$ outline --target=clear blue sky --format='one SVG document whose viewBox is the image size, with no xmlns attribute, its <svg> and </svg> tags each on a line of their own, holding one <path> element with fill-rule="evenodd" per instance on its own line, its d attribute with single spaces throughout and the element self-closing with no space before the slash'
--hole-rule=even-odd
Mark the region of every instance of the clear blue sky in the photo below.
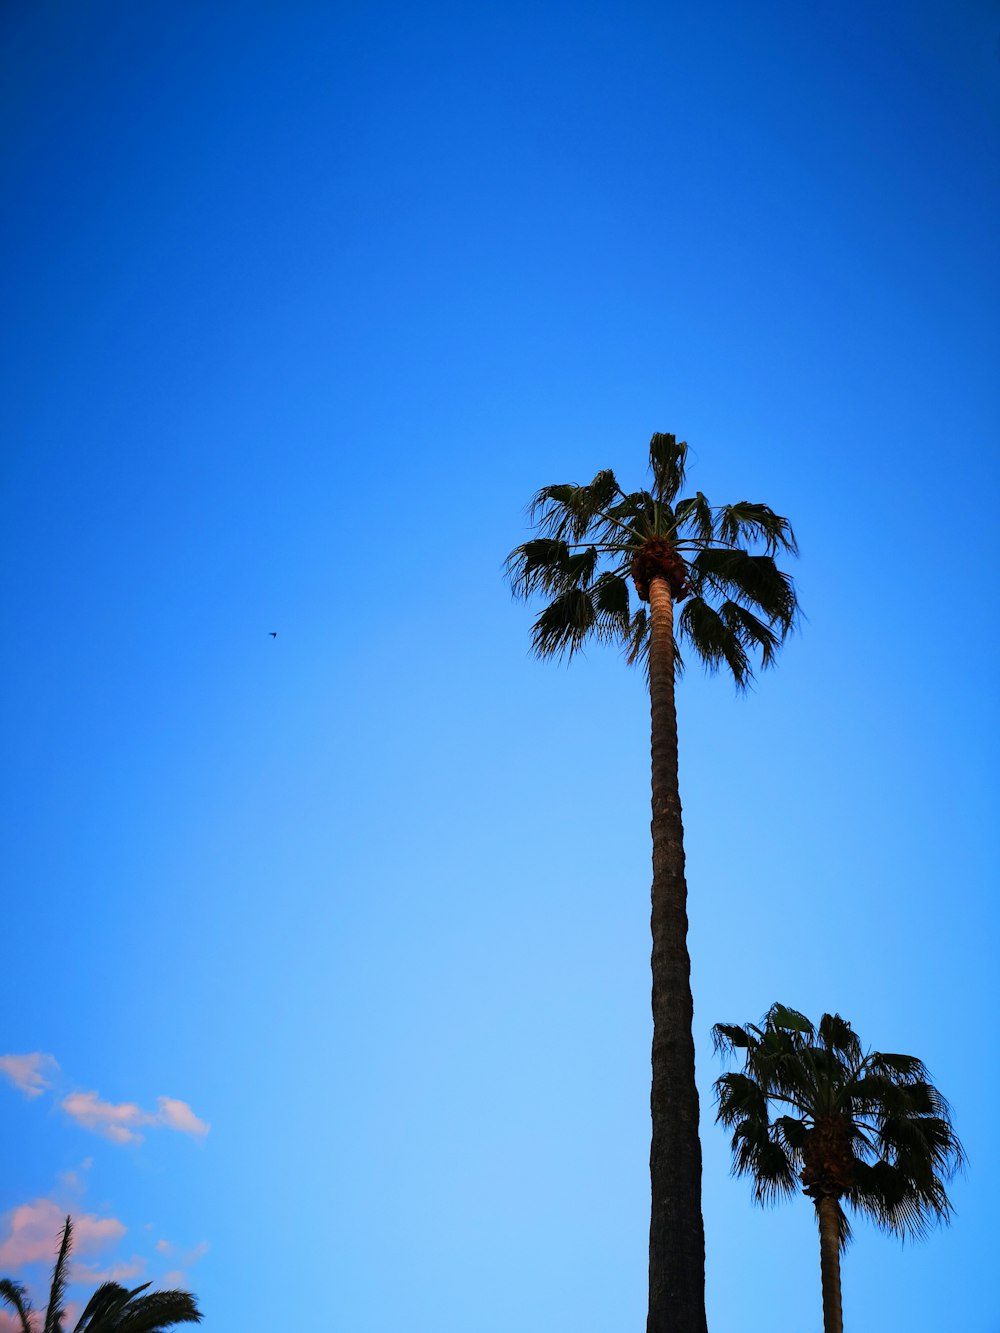
<svg viewBox="0 0 1000 1333">
<path fill-rule="evenodd" d="M 691 671 L 680 690 L 712 1333 L 819 1333 L 817 1237 L 807 1201 L 756 1211 L 712 1120 L 710 1024 L 756 1018 L 775 998 L 811 1013 L 839 1009 L 872 1045 L 920 1054 L 951 1101 L 971 1160 L 952 1229 L 906 1249 L 862 1226 L 843 1268 L 847 1327 L 995 1333 L 996 1084 L 986 1027 L 996 1011 L 996 531 L 1000 264 L 1000 7 L 992 0 L 638 4 L 34 3 L 12 0 L 2 10 L 4 663 L 2 1054 L 51 1056 L 0 1077 L 0 1270 L 38 1284 L 37 1238 L 65 1208 L 83 1217 L 80 1262 L 189 1283 L 216 1331 L 309 1324 L 352 1333 L 611 1333 L 643 1327 L 648 1183 L 648 729 L 643 683 L 609 651 L 561 670 L 528 657 L 529 612 L 511 604 L 499 573 L 534 488 L 612 467 L 639 485 L 648 435 L 671 430 L 691 442 L 693 480 L 715 500 L 760 499 L 793 518 L 805 627 L 749 698 Z"/>
</svg>

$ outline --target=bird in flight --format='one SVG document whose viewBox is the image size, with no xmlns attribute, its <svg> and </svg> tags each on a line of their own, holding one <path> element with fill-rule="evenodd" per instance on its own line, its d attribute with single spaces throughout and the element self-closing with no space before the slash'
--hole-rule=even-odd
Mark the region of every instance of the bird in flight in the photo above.
<svg viewBox="0 0 1000 1333">
<path fill-rule="evenodd" d="M 276 639 L 277 636 L 277 632 L 273 631 L 269 632 L 269 636 L 273 638 L 271 639 Z"/>
</svg>

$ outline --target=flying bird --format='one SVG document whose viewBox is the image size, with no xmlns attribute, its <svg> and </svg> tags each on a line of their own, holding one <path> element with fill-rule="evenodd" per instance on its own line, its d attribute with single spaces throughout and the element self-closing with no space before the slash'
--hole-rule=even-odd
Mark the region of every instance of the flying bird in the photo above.
<svg viewBox="0 0 1000 1333">
<path fill-rule="evenodd" d="M 277 632 L 271 631 L 273 632 L 269 632 L 269 636 L 273 638 L 271 639 L 276 639 L 277 635 Z"/>
</svg>

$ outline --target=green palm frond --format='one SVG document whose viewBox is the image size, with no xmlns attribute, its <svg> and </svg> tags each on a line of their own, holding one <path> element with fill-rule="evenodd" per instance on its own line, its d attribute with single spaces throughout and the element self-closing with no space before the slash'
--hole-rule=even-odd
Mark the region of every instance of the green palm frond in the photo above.
<svg viewBox="0 0 1000 1333">
<path fill-rule="evenodd" d="M 72 1245 L 72 1219 L 67 1215 L 63 1231 L 51 1282 L 49 1299 L 42 1333 L 62 1333 L 62 1322 L 64 1315 L 63 1300 L 65 1293 L 69 1257 Z"/>
<path fill-rule="evenodd" d="M 908 1081 L 915 1080 L 926 1081 L 929 1076 L 926 1068 L 922 1061 L 915 1057 L 907 1055 L 875 1052 L 869 1057 L 868 1066 L 873 1073 L 882 1074 L 891 1078 L 902 1078 Z"/>
<path fill-rule="evenodd" d="M 715 1085 L 718 1105 L 717 1120 L 724 1125 L 733 1126 L 744 1120 L 758 1120 L 767 1124 L 767 1095 L 756 1080 L 742 1073 L 731 1073 L 722 1076 Z"/>
<path fill-rule="evenodd" d="M 766 1032 L 777 1030 L 801 1034 L 806 1037 L 812 1037 L 815 1029 L 809 1019 L 802 1013 L 779 1003 L 775 1003 L 771 1008 L 763 1020 Z"/>
<path fill-rule="evenodd" d="M 856 1062 L 861 1059 L 861 1045 L 850 1024 L 838 1014 L 824 1014 L 818 1028 L 819 1040 L 832 1051 Z"/>
<path fill-rule="evenodd" d="M 704 544 L 711 543 L 715 537 L 715 520 L 711 506 L 703 493 L 698 491 L 695 496 L 677 501 L 674 510 L 674 520 L 676 529 L 682 537 L 686 535 Z"/>
<path fill-rule="evenodd" d="M 593 530 L 594 535 L 603 535 L 609 527 L 608 513 L 615 500 L 623 494 L 612 471 L 605 470 L 598 473 L 589 485 L 563 484 L 541 488 L 529 504 L 529 517 L 532 523 L 543 535 L 579 543 Z"/>
<path fill-rule="evenodd" d="M 724 663 L 729 667 L 738 688 L 745 688 L 752 678 L 751 664 L 742 638 L 710 604 L 699 596 L 692 596 L 684 604 L 678 618 L 678 634 L 682 641 L 690 644 L 696 655 L 710 671 L 716 670 Z"/>
<path fill-rule="evenodd" d="M 657 432 L 652 435 L 649 446 L 649 463 L 653 475 L 656 500 L 660 503 L 672 503 L 684 482 L 688 450 L 687 442 L 677 441 L 675 435 Z"/>
<path fill-rule="evenodd" d="M 798 548 L 790 523 L 766 505 L 742 501 L 737 504 L 721 506 L 717 512 L 716 522 L 718 537 L 733 546 L 742 541 L 757 542 L 763 544 L 768 555 L 774 556 L 780 549 L 796 555 Z"/>
<path fill-rule="evenodd" d="M 131 1299 L 121 1312 L 113 1327 L 113 1333 L 160 1333 L 165 1329 L 179 1324 L 201 1322 L 202 1315 L 190 1293 L 180 1290 L 153 1291 L 146 1295 Z M 105 1333 L 94 1328 L 93 1333 Z M 110 1326 L 107 1333 L 112 1333 Z"/>
<path fill-rule="evenodd" d="M 742 1026 L 722 1023 L 713 1025 L 712 1032 L 713 1046 L 716 1053 L 729 1053 L 737 1049 L 751 1049 L 757 1046 L 759 1038 L 752 1025 Z"/>
<path fill-rule="evenodd" d="M 129 1301 L 130 1291 L 118 1283 L 113 1281 L 107 1281 L 98 1287 L 84 1308 L 74 1328 L 73 1333 L 100 1333 L 100 1331 L 114 1326 L 114 1315 Z"/>
<path fill-rule="evenodd" d="M 625 654 L 628 665 L 644 664 L 648 671 L 649 631 L 648 615 L 644 606 L 640 606 L 632 615 L 625 640 Z M 678 654 L 675 660 L 675 672 L 681 665 Z"/>
<path fill-rule="evenodd" d="M 703 596 L 707 590 L 760 613 L 783 640 L 794 628 L 798 613 L 797 600 L 791 578 L 779 570 L 771 556 L 751 554 L 743 550 L 709 547 L 698 552 L 691 564 L 690 582 L 695 592 Z"/>
<path fill-rule="evenodd" d="M 32 1322 L 33 1310 L 25 1287 L 21 1284 L 8 1279 L 1 1279 L 0 1284 L 0 1298 L 14 1309 L 20 1323 L 20 1333 L 32 1333 Z"/>
<path fill-rule="evenodd" d="M 625 640 L 629 633 L 631 621 L 630 614 L 630 601 L 628 585 L 624 577 L 612 571 L 606 571 L 597 578 L 592 587 L 592 603 L 596 616 L 596 628 L 599 639 L 613 642 Z"/>
<path fill-rule="evenodd" d="M 582 648 L 598 619 L 592 596 L 583 588 L 572 588 L 558 594 L 539 614 L 532 629 L 532 646 L 538 656 L 571 657 Z"/>
<path fill-rule="evenodd" d="M 773 664 L 781 639 L 769 626 L 744 607 L 735 602 L 726 600 L 719 609 L 719 613 L 728 630 L 744 649 L 755 648 L 759 650 L 761 666 L 766 668 Z"/>
</svg>

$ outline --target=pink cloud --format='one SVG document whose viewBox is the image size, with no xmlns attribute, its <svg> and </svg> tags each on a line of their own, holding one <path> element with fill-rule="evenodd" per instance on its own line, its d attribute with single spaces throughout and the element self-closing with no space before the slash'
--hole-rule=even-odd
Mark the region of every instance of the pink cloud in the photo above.
<svg viewBox="0 0 1000 1333">
<path fill-rule="evenodd" d="M 20 1055 L 11 1054 L 0 1056 L 0 1073 L 4 1074 L 12 1084 L 29 1097 L 35 1098 L 52 1085 L 46 1073 L 58 1070 L 58 1064 L 51 1055 L 38 1052 Z"/>
<path fill-rule="evenodd" d="M 0 1243 L 0 1271 L 16 1269 L 25 1264 L 41 1261 L 51 1263 L 55 1255 L 66 1214 L 56 1203 L 48 1199 L 38 1199 L 31 1203 L 20 1205 L 4 1215 L 7 1235 Z M 126 1227 L 116 1218 L 100 1218 L 92 1214 L 77 1214 L 73 1219 L 74 1252 L 78 1254 L 94 1253 L 119 1240 L 125 1233 Z"/>
<path fill-rule="evenodd" d="M 157 1115 L 157 1122 L 176 1131 L 189 1134 L 196 1137 L 204 1137 L 209 1131 L 210 1125 L 199 1118 L 185 1102 L 167 1097 L 158 1097 L 159 1111 Z"/>
<path fill-rule="evenodd" d="M 71 1093 L 61 1103 L 64 1110 L 82 1126 L 119 1143 L 134 1143 L 142 1140 L 141 1127 L 164 1127 L 200 1138 L 208 1133 L 210 1126 L 196 1115 L 188 1104 L 180 1100 L 166 1097 L 158 1097 L 158 1109 L 153 1112 L 144 1110 L 135 1103 L 125 1102 L 117 1104 L 102 1100 L 95 1091 Z"/>
<path fill-rule="evenodd" d="M 139 1142 L 142 1137 L 134 1127 L 148 1122 L 148 1118 L 136 1103 L 115 1104 L 101 1100 L 96 1092 L 78 1092 L 69 1094 L 62 1102 L 63 1109 L 74 1119 L 84 1127 L 103 1134 L 117 1142 Z"/>
</svg>

